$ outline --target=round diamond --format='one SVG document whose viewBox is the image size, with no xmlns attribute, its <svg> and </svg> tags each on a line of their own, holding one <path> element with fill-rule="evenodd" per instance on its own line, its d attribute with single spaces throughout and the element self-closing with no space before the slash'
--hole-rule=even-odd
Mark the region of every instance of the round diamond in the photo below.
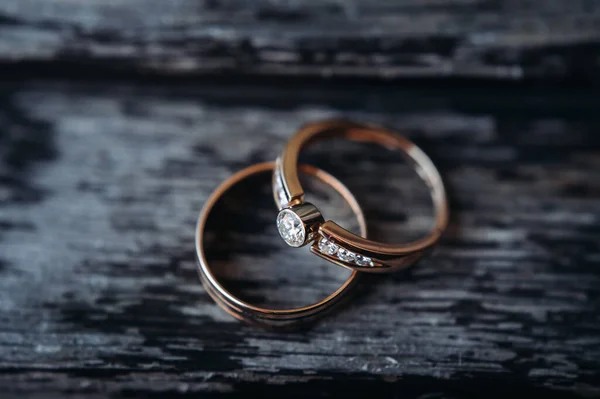
<svg viewBox="0 0 600 399">
<path fill-rule="evenodd" d="M 278 214 L 277 221 L 277 227 L 281 236 L 288 245 L 295 247 L 301 247 L 304 243 L 306 234 L 304 225 L 299 216 L 292 211 L 287 209 L 285 209 Z"/>
<path fill-rule="evenodd" d="M 348 262 L 352 262 L 355 260 L 356 256 L 357 255 L 345 249 L 341 248 L 340 248 L 338 252 L 338 258 L 344 261 Z"/>
<path fill-rule="evenodd" d="M 338 246 L 332 242 L 328 241 L 326 238 L 322 237 L 319 242 L 319 248 L 321 252 L 331 255 L 333 255 L 337 252 L 338 248 Z"/>
<path fill-rule="evenodd" d="M 371 258 L 359 255 L 357 255 L 356 259 L 356 263 L 361 266 L 373 266 L 372 260 Z"/>
</svg>

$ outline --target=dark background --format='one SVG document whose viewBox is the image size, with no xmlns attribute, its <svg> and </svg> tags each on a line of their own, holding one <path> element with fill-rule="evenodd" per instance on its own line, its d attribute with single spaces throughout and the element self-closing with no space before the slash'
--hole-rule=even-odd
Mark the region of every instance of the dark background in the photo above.
<svg viewBox="0 0 600 399">
<path fill-rule="evenodd" d="M 300 396 L 317 397 L 502 398 L 517 394 L 550 398 L 600 397 L 600 17 L 600 3 L 588 0 L 348 0 L 344 1 L 94 0 L 3 0 L 0 4 L 0 397 L 210 397 L 257 393 L 264 397 Z M 302 123 L 333 116 L 376 122 L 397 129 L 426 150 L 443 175 L 449 192 L 452 221 L 436 252 L 405 273 L 364 278 L 355 300 L 308 331 L 288 333 L 269 332 L 234 321 L 212 302 L 197 279 L 193 237 L 197 215 L 210 192 L 226 177 L 251 163 L 273 160 L 285 142 Z M 243 188 L 257 215 L 249 218 L 235 195 L 214 219 L 217 241 L 212 247 L 212 262 L 232 288 L 261 304 L 305 304 L 333 290 L 343 281 L 346 271 L 285 247 L 276 233 L 267 177 Z M 381 149 L 336 143 L 311 150 L 304 159 L 329 170 L 350 186 L 365 209 L 374 236 L 398 241 L 427 230 L 431 212 L 425 187 L 411 171 Z M 319 193 L 314 200 L 329 218 L 349 222 L 353 219 L 334 195 Z"/>
</svg>

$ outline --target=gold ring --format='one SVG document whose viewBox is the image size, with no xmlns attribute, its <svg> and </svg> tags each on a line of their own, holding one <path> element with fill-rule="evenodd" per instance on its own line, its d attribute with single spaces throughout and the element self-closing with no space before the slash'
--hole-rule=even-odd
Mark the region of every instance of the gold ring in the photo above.
<svg viewBox="0 0 600 399">
<path fill-rule="evenodd" d="M 288 309 L 271 309 L 255 306 L 239 299 L 223 287 L 214 275 L 205 256 L 204 243 L 204 233 L 206 222 L 211 211 L 217 202 L 230 188 L 251 176 L 263 173 L 272 173 L 275 167 L 275 162 L 266 162 L 253 165 L 234 174 L 221 184 L 208 199 L 200 213 L 197 224 L 195 242 L 197 259 L 200 278 L 206 290 L 219 306 L 236 318 L 261 327 L 280 328 L 294 327 L 311 322 L 333 308 L 333 306 L 341 301 L 355 284 L 359 273 L 354 270 L 341 287 L 321 301 L 307 306 Z M 299 170 L 317 178 L 337 191 L 350 206 L 358 221 L 361 236 L 366 237 L 367 231 L 364 215 L 357 201 L 348 189 L 334 177 L 319 169 L 308 165 L 299 165 Z"/>
<path fill-rule="evenodd" d="M 290 139 L 277 159 L 273 177 L 273 194 L 280 211 L 277 217 L 277 225 L 281 236 L 288 245 L 298 247 L 311 244 L 310 250 L 315 254 L 345 268 L 367 272 L 393 272 L 412 265 L 426 253 L 433 248 L 448 224 L 449 213 L 445 189 L 440 175 L 430 158 L 412 142 L 394 132 L 382 127 L 342 120 L 330 120 L 305 125 Z M 320 212 L 314 205 L 304 201 L 304 191 L 299 181 L 297 169 L 299 152 L 313 142 L 336 137 L 340 137 L 356 141 L 377 143 L 391 149 L 398 150 L 428 185 L 433 200 L 435 215 L 435 226 L 428 236 L 409 243 L 391 244 L 377 242 L 355 235 L 332 221 L 325 221 Z"/>
</svg>

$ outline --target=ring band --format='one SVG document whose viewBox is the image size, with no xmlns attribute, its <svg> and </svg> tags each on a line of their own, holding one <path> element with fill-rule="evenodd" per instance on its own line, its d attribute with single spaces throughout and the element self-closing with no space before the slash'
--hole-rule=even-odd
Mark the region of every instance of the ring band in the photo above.
<svg viewBox="0 0 600 399">
<path fill-rule="evenodd" d="M 448 223 L 449 213 L 445 189 L 440 175 L 430 158 L 412 142 L 394 132 L 379 126 L 370 125 L 341 120 L 329 120 L 305 125 L 290 139 L 277 159 L 273 177 L 273 194 L 280 211 L 277 220 L 280 233 L 288 245 L 298 247 L 312 243 L 310 250 L 317 255 L 346 268 L 368 272 L 393 272 L 412 265 L 435 245 Z M 299 152 L 313 142 L 336 137 L 349 139 L 354 141 L 375 143 L 400 152 L 407 160 L 429 187 L 433 201 L 435 213 L 435 225 L 433 230 L 428 236 L 412 242 L 403 244 L 390 244 L 377 242 L 355 235 L 332 221 L 325 222 L 318 209 L 313 205 L 304 201 L 304 191 L 299 181 L 297 169 Z M 302 225 L 306 233 L 301 237 L 291 237 L 282 220 L 286 220 L 288 225 L 294 220 Z M 305 214 L 310 214 L 312 218 L 306 218 Z"/>
<path fill-rule="evenodd" d="M 280 328 L 293 327 L 310 322 L 324 314 L 324 310 L 329 310 L 343 298 L 355 284 L 359 273 L 354 270 L 346 281 L 336 291 L 317 303 L 302 307 L 286 309 L 271 309 L 255 306 L 241 300 L 232 294 L 221 285 L 212 272 L 205 255 L 204 246 L 204 231 L 209 214 L 219 199 L 233 186 L 251 176 L 267 172 L 272 173 L 275 167 L 275 162 L 267 162 L 253 165 L 234 174 L 219 186 L 208 199 L 200 213 L 197 224 L 195 242 L 199 273 L 202 283 L 215 302 L 231 315 L 248 323 L 265 327 Z M 299 165 L 299 170 L 315 177 L 335 189 L 350 206 L 356 217 L 360 228 L 360 234 L 365 238 L 367 233 L 366 222 L 362 211 L 357 201 L 348 189 L 338 180 L 324 171 L 308 165 Z"/>
</svg>

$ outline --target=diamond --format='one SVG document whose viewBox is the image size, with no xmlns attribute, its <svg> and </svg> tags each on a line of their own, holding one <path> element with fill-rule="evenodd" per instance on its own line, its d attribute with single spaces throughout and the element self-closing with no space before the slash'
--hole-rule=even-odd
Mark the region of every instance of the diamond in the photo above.
<svg viewBox="0 0 600 399">
<path fill-rule="evenodd" d="M 321 252 L 327 252 L 329 245 L 329 243 L 327 239 L 323 237 L 319 240 L 318 246 Z"/>
<path fill-rule="evenodd" d="M 328 251 L 327 252 L 329 255 L 333 255 L 337 253 L 339 247 L 335 244 L 330 242 L 329 245 Z"/>
<path fill-rule="evenodd" d="M 371 258 L 359 255 L 357 255 L 356 259 L 356 263 L 361 266 L 373 266 L 373 263 Z"/>
<path fill-rule="evenodd" d="M 287 196 L 284 190 L 281 188 L 282 189 L 277 189 L 277 195 L 280 208 L 281 207 L 283 207 L 288 204 Z"/>
<path fill-rule="evenodd" d="M 318 245 L 321 252 L 331 255 L 333 255 L 337 252 L 338 248 L 338 246 L 332 242 L 329 241 L 325 238 L 323 236 L 320 240 Z"/>
<path fill-rule="evenodd" d="M 284 209 L 277 215 L 277 227 L 281 236 L 288 245 L 295 247 L 299 247 L 303 245 L 305 241 L 306 233 L 304 225 L 302 221 L 298 215 L 289 209 Z"/>
<path fill-rule="evenodd" d="M 356 256 L 354 253 L 342 248 L 340 248 L 337 255 L 338 255 L 338 258 L 344 261 L 348 262 L 352 262 L 355 260 Z"/>
<path fill-rule="evenodd" d="M 281 177 L 278 168 L 276 168 L 274 174 L 274 184 L 278 202 L 279 203 L 279 207 L 282 208 L 288 204 L 288 200 L 287 195 L 284 189 L 281 181 Z"/>
</svg>

